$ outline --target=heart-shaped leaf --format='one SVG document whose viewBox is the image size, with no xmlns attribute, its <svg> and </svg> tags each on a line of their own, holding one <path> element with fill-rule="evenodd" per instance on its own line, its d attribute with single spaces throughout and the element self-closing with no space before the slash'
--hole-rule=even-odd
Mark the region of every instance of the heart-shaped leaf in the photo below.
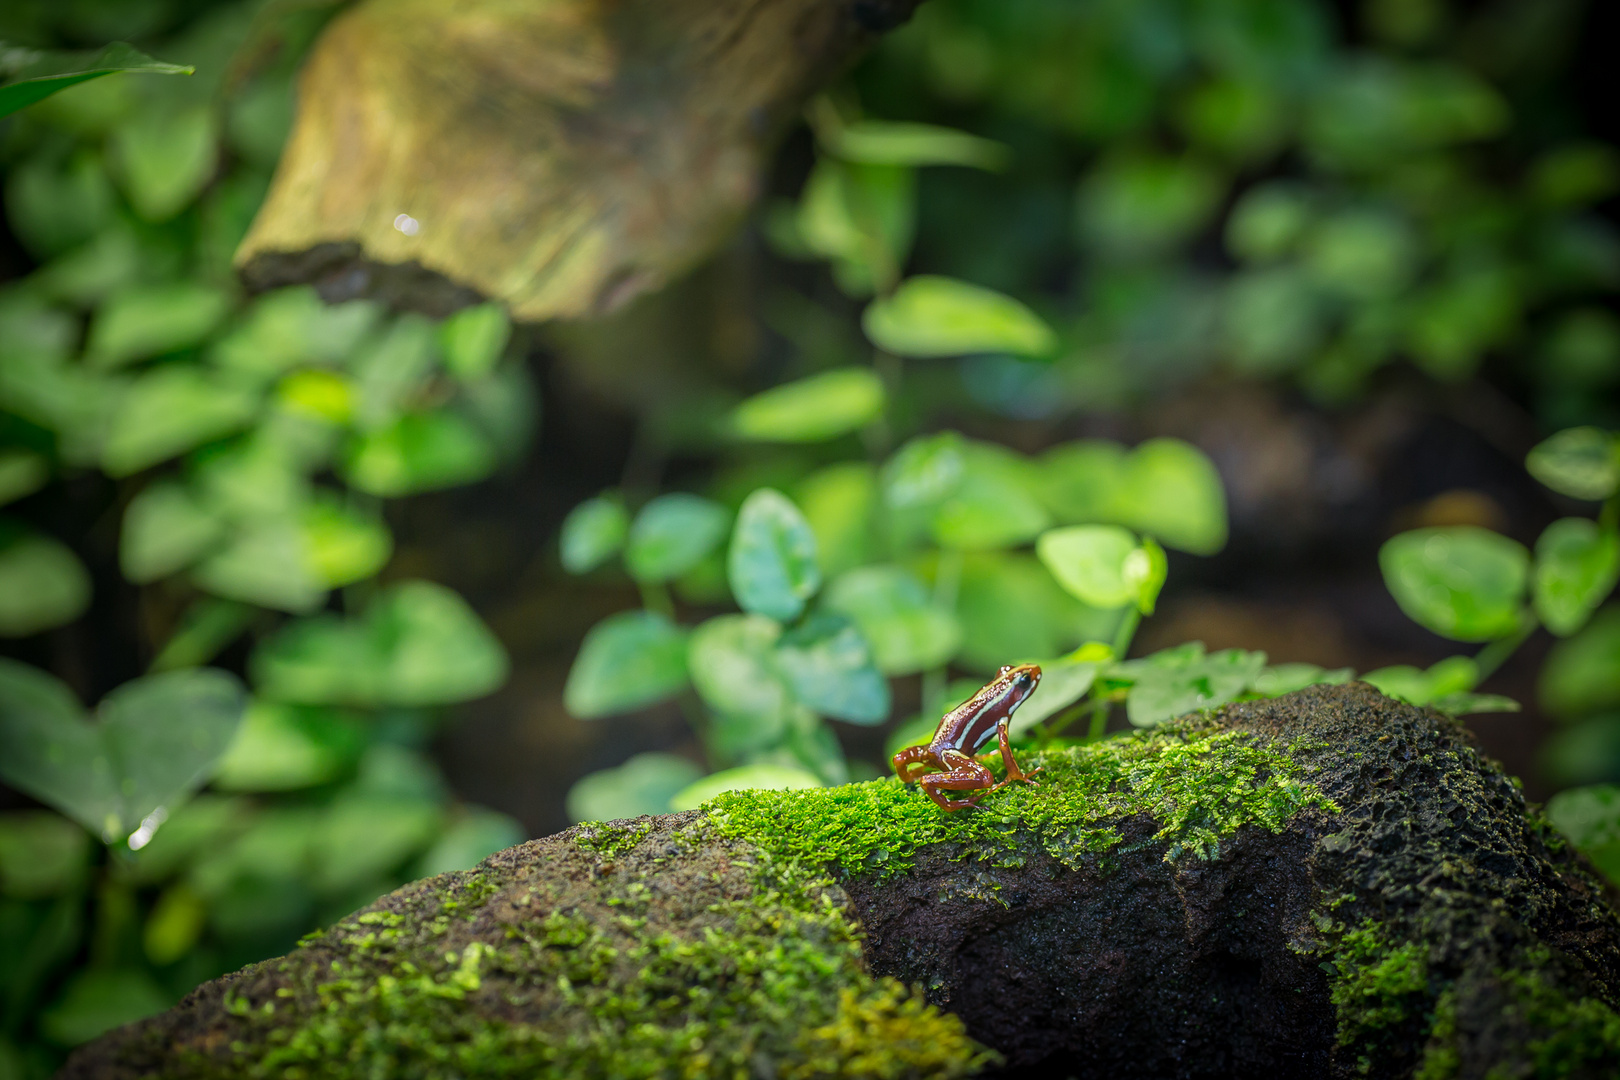
<svg viewBox="0 0 1620 1080">
<path fill-rule="evenodd" d="M 891 295 L 874 300 L 863 315 L 863 328 L 875 345 L 897 355 L 922 358 L 994 352 L 1043 357 L 1055 352 L 1058 342 L 1055 332 L 1036 314 L 1019 301 L 998 292 L 949 278 L 924 274 L 904 281 Z"/>
<path fill-rule="evenodd" d="M 1413 530 L 1396 536 L 1384 544 L 1378 557 L 1387 587 L 1408 617 L 1436 633 L 1460 641 L 1487 641 L 1511 633 L 1520 625 L 1523 596 L 1529 575 L 1529 553 L 1516 541 L 1473 525 Z"/>
<path fill-rule="evenodd" d="M 1543 533 L 1536 544 L 1533 586 L 1533 598 L 1537 613 L 1549 630 L 1560 636 L 1568 636 L 1579 630 L 1613 589 L 1620 576 L 1620 537 L 1586 518 L 1566 518 L 1553 522 Z"/>
<path fill-rule="evenodd" d="M 576 506 L 563 522 L 560 539 L 560 557 L 564 568 L 571 573 L 580 574 L 593 570 L 622 549 L 629 527 L 629 519 L 621 501 L 616 494 L 609 493 L 590 499 Z"/>
<path fill-rule="evenodd" d="M 890 705 L 889 686 L 873 663 L 869 646 L 856 627 L 843 618 L 820 613 L 782 637 L 776 646 L 775 662 L 801 704 L 822 715 L 860 724 L 878 724 L 887 718 Z"/>
<path fill-rule="evenodd" d="M 569 819 L 575 822 L 611 820 L 669 812 L 671 797 L 701 778 L 701 769 L 687 758 L 665 753 L 644 753 L 633 756 L 621 766 L 592 773 L 579 780 L 568 792 L 566 806 Z"/>
<path fill-rule="evenodd" d="M 734 595 L 743 610 L 786 622 L 797 618 L 822 582 L 816 558 L 815 536 L 803 515 L 788 497 L 773 489 L 763 487 L 749 495 L 739 511 L 728 556 L 728 578 Z"/>
<path fill-rule="evenodd" d="M 611 615 L 590 629 L 570 672 L 563 697 L 569 712 L 579 719 L 591 719 L 642 708 L 675 694 L 687 686 L 687 641 L 684 631 L 656 612 L 632 611 Z"/>
<path fill-rule="evenodd" d="M 625 557 L 627 569 L 637 581 L 650 584 L 665 582 L 680 576 L 700 562 L 724 537 L 728 516 L 724 507 L 710 500 L 686 493 L 670 493 L 654 499 L 641 509 L 630 528 Z"/>
<path fill-rule="evenodd" d="M 91 723 L 70 690 L 56 678 L 23 664 L 0 658 L 0 779 L 65 813 L 110 844 L 131 836 L 144 821 L 153 830 L 174 806 L 200 787 L 230 744 L 243 712 L 246 696 L 234 676 L 212 669 L 193 669 L 150 676 L 125 684 L 104 699 Z"/>
<path fill-rule="evenodd" d="M 731 413 L 730 429 L 741 438 L 770 442 L 817 442 L 858 430 L 878 416 L 885 405 L 885 391 L 881 380 L 872 369 L 855 367 L 828 371 L 767 390 L 746 400 Z"/>
<path fill-rule="evenodd" d="M 934 606 L 924 586 L 910 572 L 899 566 L 869 566 L 847 571 L 830 585 L 823 599 L 826 609 L 850 617 L 871 646 L 877 668 L 888 676 L 910 674 L 946 663 L 963 641 L 963 630 L 952 612 Z"/>
</svg>

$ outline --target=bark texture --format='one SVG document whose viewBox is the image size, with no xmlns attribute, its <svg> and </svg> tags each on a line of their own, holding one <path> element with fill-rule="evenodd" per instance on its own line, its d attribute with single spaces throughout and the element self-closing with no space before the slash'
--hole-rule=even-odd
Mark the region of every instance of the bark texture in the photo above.
<svg viewBox="0 0 1620 1080">
<path fill-rule="evenodd" d="M 332 23 L 318 41 L 301 76 L 295 125 L 267 198 L 236 259 L 251 287 L 314 281 L 331 300 L 370 295 L 441 314 L 479 295 L 506 302 L 517 319 L 532 320 L 606 312 L 691 266 L 723 240 L 754 199 L 768 151 L 808 97 L 880 33 L 904 21 L 919 0 L 363 0 Z"/>
<path fill-rule="evenodd" d="M 984 1069 L 1020 1076 L 1201 1077 L 1613 1077 L 1620 1066 L 1620 922 L 1597 881 L 1457 723 L 1351 684 L 1242 704 L 1153 732 L 1042 754 L 1043 786 L 999 791 L 976 810 L 946 816 L 891 780 L 805 793 L 735 793 L 690 814 L 581 827 L 498 854 L 474 871 L 420 882 L 387 897 L 290 955 L 205 986 L 168 1014 L 112 1033 L 73 1056 L 65 1077 L 199 1076 L 542 1075 L 949 1076 Z M 1000 1056 L 979 1055 L 962 1031 Z"/>
</svg>

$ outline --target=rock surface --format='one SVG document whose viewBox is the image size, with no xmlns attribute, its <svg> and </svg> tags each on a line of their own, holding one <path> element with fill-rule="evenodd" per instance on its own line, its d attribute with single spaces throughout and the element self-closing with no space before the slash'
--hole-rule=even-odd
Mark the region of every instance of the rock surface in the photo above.
<svg viewBox="0 0 1620 1080">
<path fill-rule="evenodd" d="M 1014 786 L 986 798 L 980 809 L 947 815 L 893 780 L 801 793 L 731 793 L 694 813 L 584 826 L 495 855 L 478 869 L 419 882 L 386 897 L 289 954 L 204 986 L 169 1013 L 110 1034 L 73 1055 L 64 1077 L 204 1076 L 957 1076 L 983 1069 L 1017 1075 L 1141 1077 L 1614 1077 L 1620 1068 L 1620 920 L 1585 867 L 1456 722 L 1393 702 L 1359 683 L 1241 704 L 1156 731 L 1042 753 L 1041 787 Z"/>
</svg>

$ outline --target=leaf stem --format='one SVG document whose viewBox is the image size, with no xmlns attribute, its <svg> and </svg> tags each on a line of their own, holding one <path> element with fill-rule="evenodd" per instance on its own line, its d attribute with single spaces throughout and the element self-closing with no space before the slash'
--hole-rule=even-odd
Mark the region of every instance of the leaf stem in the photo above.
<svg viewBox="0 0 1620 1080">
<path fill-rule="evenodd" d="M 1519 627 L 1513 632 L 1486 645 L 1474 658 L 1478 673 L 1476 684 L 1482 683 L 1502 665 L 1539 626 L 1539 621 L 1533 614 L 1526 612 L 1521 618 Z"/>
<path fill-rule="evenodd" d="M 1088 739 L 1095 740 L 1102 738 L 1104 734 L 1109 713 L 1107 700 L 1099 695 L 1091 702 L 1091 715 L 1088 730 Z"/>
<path fill-rule="evenodd" d="M 1126 609 L 1118 626 L 1111 647 L 1115 662 L 1124 660 L 1141 620 L 1141 611 L 1135 604 L 1131 604 Z"/>
<path fill-rule="evenodd" d="M 667 588 L 663 583 L 649 582 L 638 582 L 644 607 L 648 610 L 672 619 L 675 613 L 673 600 Z"/>
</svg>

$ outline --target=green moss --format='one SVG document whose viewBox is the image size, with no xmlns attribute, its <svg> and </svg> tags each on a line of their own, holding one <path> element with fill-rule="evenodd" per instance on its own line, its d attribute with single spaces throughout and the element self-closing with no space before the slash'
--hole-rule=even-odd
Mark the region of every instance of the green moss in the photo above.
<svg viewBox="0 0 1620 1080">
<path fill-rule="evenodd" d="M 583 849 L 596 853 L 607 859 L 613 859 L 635 848 L 654 828 L 651 818 L 639 818 L 623 822 L 589 822 L 574 831 L 574 842 Z"/>
<path fill-rule="evenodd" d="M 1160 828 L 1152 839 L 1166 844 L 1165 858 L 1214 856 L 1221 840 L 1248 824 L 1278 832 L 1293 815 L 1308 807 L 1337 809 L 1306 777 L 1306 767 L 1255 736 L 1238 732 L 1212 733 L 1192 727 L 1128 736 L 1031 755 L 1025 765 L 1043 768 L 1038 786 L 1016 783 L 986 796 L 974 810 L 942 811 L 915 787 L 904 786 L 893 778 L 834 788 L 781 792 L 749 791 L 722 794 L 705 806 L 724 835 L 748 841 L 785 858 L 838 866 L 844 873 L 890 875 L 908 870 L 917 851 L 926 844 L 961 844 L 965 854 L 1003 865 L 1019 865 L 1028 851 L 1027 838 L 1072 869 L 1086 856 L 1107 851 L 1122 842 L 1120 823 L 1136 815 L 1150 815 Z"/>
<path fill-rule="evenodd" d="M 1342 934 L 1333 952 L 1333 960 L 1326 965 L 1335 975 L 1329 995 L 1338 1015 L 1338 1045 L 1359 1048 L 1381 1035 L 1385 1030 L 1403 1023 L 1425 1002 L 1428 988 L 1427 949 L 1415 942 L 1398 944 L 1389 940 L 1383 927 L 1368 919 L 1359 926 Z"/>
<path fill-rule="evenodd" d="M 282 963 L 273 980 L 249 980 L 226 1004 L 238 1021 L 226 1067 L 212 1054 L 193 1054 L 190 1075 L 243 1075 L 284 1080 L 485 1077 L 858 1077 L 874 1079 L 965 1076 L 995 1058 L 968 1040 L 959 1020 L 927 1004 L 920 990 L 869 975 L 862 962 L 858 932 L 842 908 L 843 896 L 819 869 L 721 842 L 710 862 L 665 859 L 661 851 L 691 848 L 709 826 L 699 819 L 675 827 L 650 821 L 604 834 L 600 826 L 549 842 L 544 877 L 480 871 L 427 882 L 414 897 L 395 893 L 395 910 L 367 912 L 345 921 Z M 464 917 L 450 922 L 440 913 L 452 904 Z"/>
<path fill-rule="evenodd" d="M 1449 986 L 1437 1000 L 1423 1058 L 1413 1076 L 1413 1080 L 1453 1080 L 1460 1072 L 1461 1062 L 1457 1044 L 1457 1010 L 1455 989 Z"/>
<path fill-rule="evenodd" d="M 1613 1068 L 1620 1066 L 1620 1016 L 1606 1003 L 1590 997 L 1573 999 L 1545 976 L 1552 958 L 1550 951 L 1544 948 L 1528 949 L 1525 967 L 1499 974 L 1510 995 L 1510 1009 L 1527 1028 L 1548 1033 L 1527 1043 L 1524 1051 L 1534 1064 L 1534 1076 L 1542 1079 L 1588 1074 L 1589 1067 L 1606 1066 Z"/>
</svg>

